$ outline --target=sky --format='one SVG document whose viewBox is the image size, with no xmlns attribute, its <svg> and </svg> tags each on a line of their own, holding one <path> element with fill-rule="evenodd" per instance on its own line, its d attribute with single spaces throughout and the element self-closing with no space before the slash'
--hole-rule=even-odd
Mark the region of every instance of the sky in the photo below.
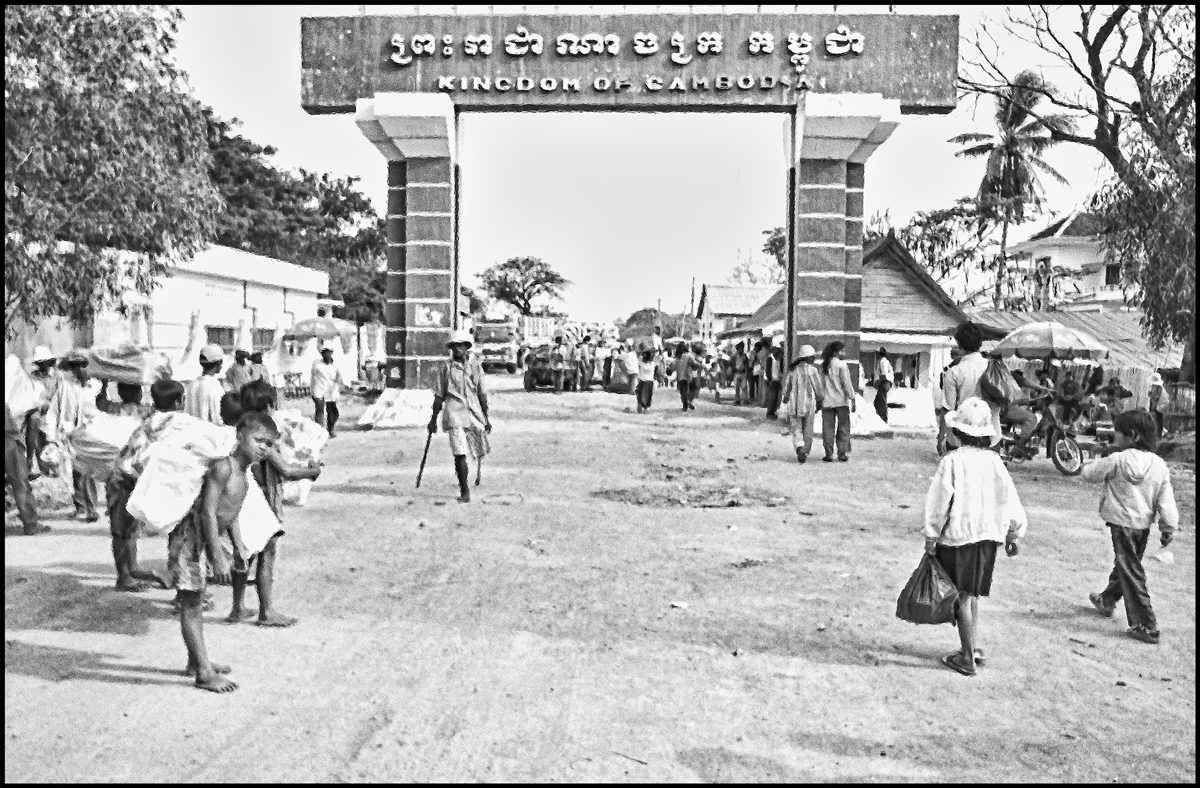
<svg viewBox="0 0 1200 788">
<path fill-rule="evenodd" d="M 562 306 L 577 321 L 609 321 L 660 302 L 667 312 L 686 311 L 702 283 L 725 284 L 738 260 L 748 254 L 761 258 L 762 230 L 784 224 L 787 205 L 783 114 L 750 113 L 463 113 L 460 155 L 462 178 L 460 237 L 461 282 L 474 287 L 483 268 L 516 255 L 540 256 L 570 281 Z M 243 136 L 276 147 L 275 166 L 360 177 L 360 187 L 382 215 L 386 207 L 386 163 L 361 133 L 350 115 L 309 116 L 300 106 L 300 17 L 369 14 L 519 12 L 523 9 L 585 13 L 597 6 L 244 6 L 184 6 L 176 54 L 197 96 L 224 118 L 239 118 Z M 947 116 L 907 116 L 867 163 L 864 216 L 887 212 L 894 225 L 902 225 L 917 211 L 940 209 L 977 190 L 983 160 L 962 160 L 947 139 L 962 132 L 990 130 L 992 105 L 968 99 Z M 1061 214 L 1077 206 L 1108 177 L 1099 155 L 1080 145 L 1058 145 L 1045 158 L 1069 180 L 1069 187 L 1046 181 L 1047 209 Z M 1012 68 L 1038 67 L 1050 81 L 1067 76 L 1042 54 L 1001 40 Z M 1004 7 L 959 7 L 961 35 L 995 19 Z M 659 6 L 662 13 L 755 11 L 756 6 Z M 1012 241 L 1019 241 L 1048 223 L 1047 217 L 1013 229 Z M 946 6 L 900 6 L 896 13 L 947 13 Z M 883 13 L 888 6 L 839 7 L 845 13 Z M 830 11 L 830 6 L 804 6 L 804 13 Z M 792 10 L 793 6 L 762 6 L 763 10 Z"/>
</svg>

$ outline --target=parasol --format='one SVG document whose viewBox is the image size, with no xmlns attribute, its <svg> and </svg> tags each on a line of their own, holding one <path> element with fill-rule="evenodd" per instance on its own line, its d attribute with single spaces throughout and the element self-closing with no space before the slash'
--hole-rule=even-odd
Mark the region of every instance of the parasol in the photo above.
<svg viewBox="0 0 1200 788">
<path fill-rule="evenodd" d="M 332 340 L 336 338 L 347 338 L 354 337 L 356 330 L 354 324 L 347 321 L 324 317 L 314 317 L 300 320 L 284 333 L 283 339 L 304 341 L 315 338 L 325 341 Z"/>
<path fill-rule="evenodd" d="M 1020 358 L 1045 360 L 1100 359 L 1107 357 L 1109 351 L 1095 338 L 1083 331 L 1065 326 L 1058 322 L 1050 321 L 1029 324 L 1016 328 L 996 344 L 991 353 L 1005 357 L 1015 355 Z"/>
</svg>

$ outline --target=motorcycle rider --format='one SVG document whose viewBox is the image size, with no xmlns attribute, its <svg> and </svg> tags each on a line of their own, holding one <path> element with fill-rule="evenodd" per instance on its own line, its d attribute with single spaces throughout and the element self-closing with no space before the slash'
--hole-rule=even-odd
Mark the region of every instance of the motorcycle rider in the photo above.
<svg viewBox="0 0 1200 788">
<path fill-rule="evenodd" d="M 1031 405 L 1038 398 L 1054 392 L 1040 385 L 1028 381 L 1021 370 L 1013 370 L 1011 374 L 1020 387 L 1023 393 L 1028 392 L 1027 396 L 1021 401 L 1011 403 L 1004 414 L 1005 420 L 1016 426 L 1020 425 L 1020 434 L 1012 450 L 1013 456 L 1029 459 L 1026 447 L 1030 439 L 1037 431 L 1042 422 L 1034 412 Z"/>
</svg>

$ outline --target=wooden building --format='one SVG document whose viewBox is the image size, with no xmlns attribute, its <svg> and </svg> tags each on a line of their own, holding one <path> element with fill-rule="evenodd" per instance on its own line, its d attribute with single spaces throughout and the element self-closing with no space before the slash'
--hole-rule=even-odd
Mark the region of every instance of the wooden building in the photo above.
<svg viewBox="0 0 1200 788">
<path fill-rule="evenodd" d="M 970 319 L 893 235 L 872 241 L 864 250 L 861 328 L 861 367 L 863 380 L 873 379 L 878 348 L 886 348 L 895 372 L 894 385 L 904 388 L 929 390 L 948 363 L 953 331 L 960 323 Z M 769 336 L 783 330 L 786 311 L 786 289 L 778 289 L 742 326 L 718 334 L 718 339 L 750 342 L 763 335 Z"/>
<path fill-rule="evenodd" d="M 719 333 L 735 328 L 750 317 L 768 297 L 776 291 L 776 286 L 759 287 L 753 286 L 730 286 L 703 284 L 699 304 L 695 315 L 699 322 L 699 330 L 702 341 L 713 342 Z"/>
</svg>

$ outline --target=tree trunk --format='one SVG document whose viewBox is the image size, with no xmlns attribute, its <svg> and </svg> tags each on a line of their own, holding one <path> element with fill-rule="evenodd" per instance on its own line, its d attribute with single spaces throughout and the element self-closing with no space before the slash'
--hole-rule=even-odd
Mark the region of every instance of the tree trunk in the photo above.
<svg viewBox="0 0 1200 788">
<path fill-rule="evenodd" d="M 1006 206 L 1002 223 L 1002 233 L 1000 247 L 1000 255 L 998 260 L 994 294 L 993 298 L 995 310 L 1003 310 L 1003 299 L 1002 290 L 1007 268 L 1006 264 L 1007 240 L 1009 221 L 1009 210 Z"/>
<path fill-rule="evenodd" d="M 1185 383 L 1195 383 L 1195 334 L 1190 334 L 1185 342 L 1183 354 L 1180 367 L 1180 374 L 1179 381 Z"/>
</svg>

